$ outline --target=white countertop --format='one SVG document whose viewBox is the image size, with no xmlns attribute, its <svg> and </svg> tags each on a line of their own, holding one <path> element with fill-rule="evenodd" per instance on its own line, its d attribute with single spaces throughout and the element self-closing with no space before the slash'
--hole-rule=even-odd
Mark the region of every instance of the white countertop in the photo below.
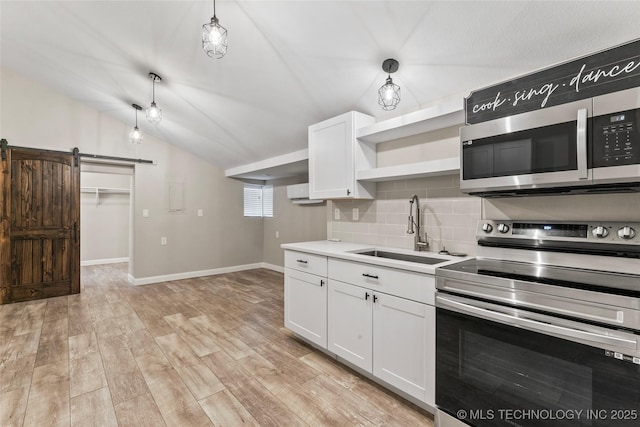
<svg viewBox="0 0 640 427">
<path fill-rule="evenodd" d="M 363 244 L 323 240 L 321 241 L 314 241 L 282 244 L 281 247 L 286 250 L 292 250 L 335 258 L 406 270 L 435 275 L 435 268 L 472 258 L 470 257 L 459 257 L 439 254 L 434 252 L 419 252 L 410 250 Z M 357 252 L 369 251 L 374 250 L 434 258 L 442 259 L 442 263 L 435 264 L 431 265 L 393 259 L 363 255 Z"/>
</svg>

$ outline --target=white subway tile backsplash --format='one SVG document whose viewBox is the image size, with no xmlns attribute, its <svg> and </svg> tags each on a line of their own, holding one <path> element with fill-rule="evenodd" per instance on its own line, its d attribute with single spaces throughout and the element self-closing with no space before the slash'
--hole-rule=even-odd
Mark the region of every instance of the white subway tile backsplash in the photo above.
<svg viewBox="0 0 640 427">
<path fill-rule="evenodd" d="M 372 201 L 335 200 L 331 202 L 328 229 L 329 237 L 347 241 L 407 249 L 413 249 L 414 236 L 406 234 L 409 210 L 409 200 L 414 194 L 418 195 L 422 213 L 421 221 L 428 236 L 432 251 L 438 251 L 444 247 L 451 251 L 475 254 L 475 228 L 481 213 L 481 203 L 480 199 L 463 195 L 459 189 L 459 181 L 457 175 L 450 175 L 410 180 L 402 180 L 377 183 L 376 199 Z M 352 210 L 355 206 L 360 210 L 360 220 L 352 222 Z M 340 210 L 341 220 L 333 220 L 333 211 L 336 207 Z"/>
<path fill-rule="evenodd" d="M 414 241 L 413 236 L 407 235 L 407 237 L 387 236 L 386 237 L 384 246 L 405 249 L 414 249 Z"/>
<path fill-rule="evenodd" d="M 438 214 L 446 214 L 454 212 L 454 199 L 426 199 L 426 201 L 421 204 L 422 210 L 427 213 Z"/>
<path fill-rule="evenodd" d="M 377 200 L 377 213 L 395 213 L 408 212 L 408 204 L 406 201 L 402 201 L 394 199 L 390 200 Z"/>
<path fill-rule="evenodd" d="M 481 210 L 481 199 L 476 197 L 467 197 L 469 198 L 455 199 L 452 200 L 453 204 L 453 208 L 452 212 L 459 214 L 480 214 Z"/>
<path fill-rule="evenodd" d="M 403 213 L 386 214 L 385 217 L 384 223 L 389 224 L 405 224 L 405 226 L 408 222 L 408 214 L 409 212 L 408 208 L 408 204 L 407 202 L 406 211 Z"/>
</svg>

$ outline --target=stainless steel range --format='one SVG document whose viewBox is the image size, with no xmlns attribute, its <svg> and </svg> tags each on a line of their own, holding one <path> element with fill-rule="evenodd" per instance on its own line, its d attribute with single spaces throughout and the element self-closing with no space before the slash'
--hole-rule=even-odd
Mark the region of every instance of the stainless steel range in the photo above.
<svg viewBox="0 0 640 427">
<path fill-rule="evenodd" d="M 480 222 L 477 229 L 478 258 L 436 269 L 437 306 L 436 385 L 437 424 L 441 427 L 466 425 L 481 426 L 640 426 L 640 223 L 505 221 L 487 221 Z"/>
</svg>

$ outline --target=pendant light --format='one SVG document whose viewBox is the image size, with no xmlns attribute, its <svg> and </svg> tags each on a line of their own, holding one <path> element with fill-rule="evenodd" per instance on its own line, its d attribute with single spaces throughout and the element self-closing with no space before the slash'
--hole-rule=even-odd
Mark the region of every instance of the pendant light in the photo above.
<svg viewBox="0 0 640 427">
<path fill-rule="evenodd" d="M 400 101 L 400 88 L 398 85 L 394 84 L 390 75 L 398 70 L 399 64 L 397 60 L 393 59 L 386 59 L 382 65 L 382 70 L 389 74 L 385 83 L 378 91 L 378 103 L 382 106 L 383 110 L 394 110 Z"/>
<path fill-rule="evenodd" d="M 132 104 L 132 107 L 136 110 L 135 113 L 135 126 L 129 133 L 129 141 L 134 144 L 140 144 L 143 138 L 143 134 L 142 133 L 139 129 L 137 123 L 137 114 L 139 110 L 143 110 L 141 109 L 143 108 L 136 104 Z"/>
<path fill-rule="evenodd" d="M 202 27 L 202 48 L 207 54 L 209 56 L 216 59 L 222 58 L 227 52 L 227 30 L 219 24 L 215 11 L 215 0 L 213 0 L 213 16 L 208 24 L 204 24 Z"/>
<path fill-rule="evenodd" d="M 152 72 L 150 72 L 148 76 L 152 79 L 152 101 L 149 108 L 146 111 L 146 116 L 149 122 L 153 124 L 157 124 L 161 121 L 162 117 L 162 109 L 158 108 L 155 102 L 155 83 L 162 80 L 160 76 Z"/>
</svg>

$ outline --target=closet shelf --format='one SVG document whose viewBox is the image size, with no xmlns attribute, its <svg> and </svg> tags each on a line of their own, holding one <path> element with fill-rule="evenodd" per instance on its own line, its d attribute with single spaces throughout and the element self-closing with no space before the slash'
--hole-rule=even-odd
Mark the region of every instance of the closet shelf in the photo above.
<svg viewBox="0 0 640 427">
<path fill-rule="evenodd" d="M 100 194 L 130 194 L 130 189 L 126 188 L 120 188 L 98 187 L 81 187 L 80 190 L 81 193 L 86 193 L 95 194 L 96 198 L 95 204 L 98 205 L 100 202 Z"/>
</svg>

